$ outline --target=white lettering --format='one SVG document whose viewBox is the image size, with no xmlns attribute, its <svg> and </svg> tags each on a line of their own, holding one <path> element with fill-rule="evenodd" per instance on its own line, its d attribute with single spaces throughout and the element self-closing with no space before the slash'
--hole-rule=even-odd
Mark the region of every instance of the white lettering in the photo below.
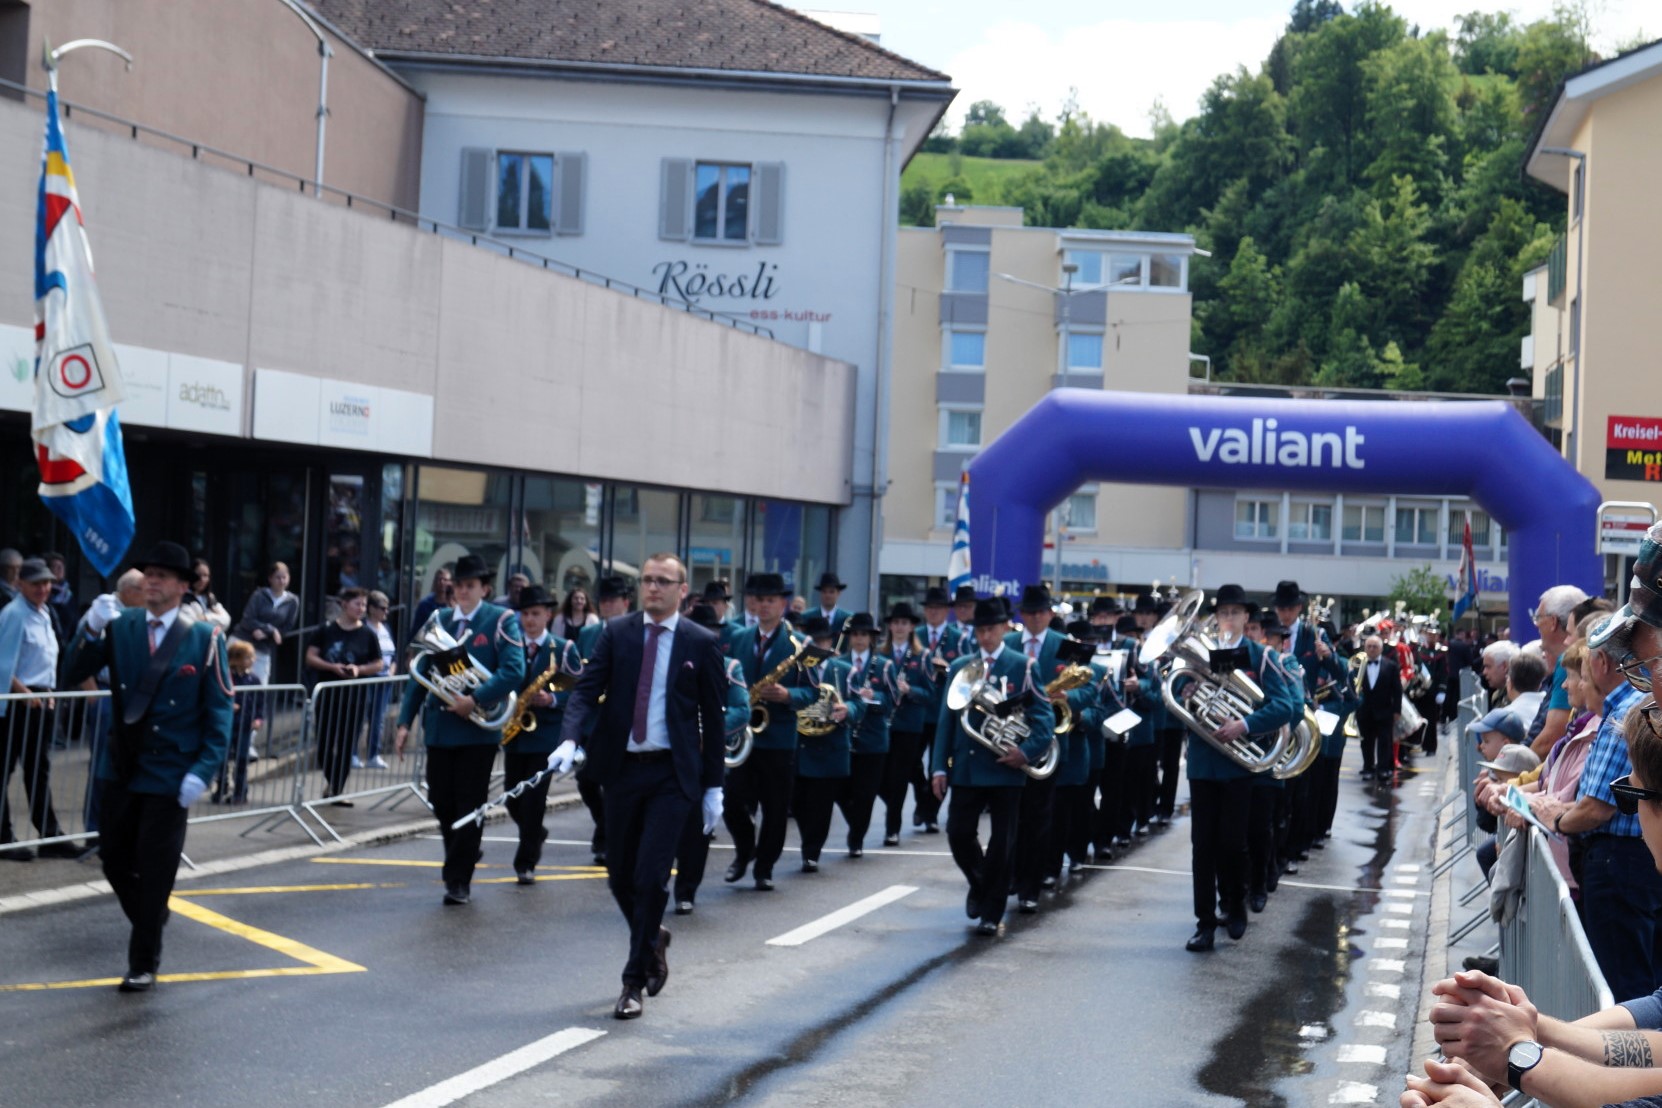
<svg viewBox="0 0 1662 1108">
<path fill-rule="evenodd" d="M 1198 459 L 1203 462 L 1209 462 L 1217 446 L 1218 441 L 1221 431 L 1216 428 L 1212 429 L 1203 442 L 1199 428 L 1190 427 L 1189 433 Z"/>
<path fill-rule="evenodd" d="M 1355 426 L 1346 426 L 1342 432 L 1307 432 L 1279 428 L 1277 420 L 1254 418 L 1250 431 L 1238 428 L 1187 428 L 1196 459 L 1207 464 L 1215 459 L 1226 466 L 1247 464 L 1295 468 L 1322 467 L 1358 469 L 1366 468 L 1366 460 L 1360 452 L 1367 439 Z"/>
</svg>

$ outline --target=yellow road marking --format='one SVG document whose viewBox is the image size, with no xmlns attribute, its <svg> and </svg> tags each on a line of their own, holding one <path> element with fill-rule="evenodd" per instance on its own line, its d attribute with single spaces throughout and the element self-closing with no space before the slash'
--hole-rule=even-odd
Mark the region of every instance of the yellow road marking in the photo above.
<svg viewBox="0 0 1662 1108">
<path fill-rule="evenodd" d="M 313 864 L 372 865 L 400 867 L 439 868 L 443 866 L 443 861 L 412 860 L 321 857 L 309 859 Z M 503 867 L 488 865 L 478 865 L 477 869 L 498 868 Z"/>
<path fill-rule="evenodd" d="M 177 894 L 185 897 L 268 894 L 298 892 L 342 891 L 387 888 L 405 888 L 404 882 L 389 883 L 358 883 L 212 888 L 193 889 Z"/>
<path fill-rule="evenodd" d="M 601 879 L 607 877 L 603 871 L 598 873 L 537 874 L 537 882 L 581 880 L 588 879 Z M 488 884 L 499 883 L 504 884 L 517 882 L 517 877 L 501 877 L 481 879 L 473 883 L 482 884 Z"/>
</svg>

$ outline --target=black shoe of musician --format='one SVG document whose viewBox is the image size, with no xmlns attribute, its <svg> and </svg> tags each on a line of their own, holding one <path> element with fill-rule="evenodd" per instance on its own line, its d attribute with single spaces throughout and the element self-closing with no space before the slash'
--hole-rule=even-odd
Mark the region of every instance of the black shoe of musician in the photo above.
<svg viewBox="0 0 1662 1108">
<path fill-rule="evenodd" d="M 1311 849 L 1320 850 L 1324 850 L 1326 845 L 1324 839 L 1320 838 L 1313 838 L 1308 845 Z"/>
<path fill-rule="evenodd" d="M 594 852 L 593 859 L 593 865 L 597 867 L 605 867 L 607 863 L 607 857 L 604 851 Z"/>
<path fill-rule="evenodd" d="M 1257 913 L 1263 912 L 1267 906 L 1267 900 L 1268 898 L 1266 890 L 1255 890 L 1250 894 L 1249 901 L 1249 905 L 1252 912 Z"/>
<path fill-rule="evenodd" d="M 966 897 L 966 914 L 969 919 L 976 920 L 981 917 L 981 900 L 976 890 L 971 890 Z"/>
<path fill-rule="evenodd" d="M 654 947 L 654 960 L 652 970 L 648 973 L 645 986 L 646 996 L 656 997 L 666 984 L 669 974 L 669 968 L 667 960 L 667 951 L 673 935 L 665 928 L 660 926 L 659 938 Z"/>
<path fill-rule="evenodd" d="M 516 870 L 517 883 L 522 886 L 527 885 L 531 885 L 535 883 L 535 876 L 533 871 L 529 869 Z"/>
<path fill-rule="evenodd" d="M 1000 923 L 988 920 L 983 920 L 976 925 L 975 932 L 978 936 L 989 937 L 998 937 L 1002 932 L 1004 926 Z"/>
<path fill-rule="evenodd" d="M 1058 885 L 1058 878 L 1054 875 L 1046 875 L 1041 882 L 1041 887 L 1045 889 L 1054 890 Z"/>
<path fill-rule="evenodd" d="M 884 837 L 883 846 L 898 846 L 901 838 L 898 834 L 889 834 Z"/>
<path fill-rule="evenodd" d="M 1244 935 L 1247 929 L 1248 921 L 1245 913 L 1241 906 L 1237 906 L 1228 913 L 1225 923 L 1225 928 L 1231 940 L 1240 940 Z"/>
<path fill-rule="evenodd" d="M 1213 950 L 1215 945 L 1215 928 L 1202 926 L 1198 928 L 1185 945 L 1185 949 L 1191 952 L 1209 952 Z"/>
<path fill-rule="evenodd" d="M 770 876 L 765 876 L 757 875 L 754 879 L 755 887 L 757 891 L 772 891 L 774 888 L 774 882 Z"/>
<path fill-rule="evenodd" d="M 1272 893 L 1278 890 L 1280 873 L 1285 871 L 1285 865 L 1280 866 L 1272 866 L 1265 880 L 1265 890 Z"/>
<path fill-rule="evenodd" d="M 118 991 L 130 993 L 149 991 L 154 985 L 156 981 L 156 976 L 153 972 L 145 971 L 130 971 L 122 979 L 118 986 Z"/>
<path fill-rule="evenodd" d="M 642 1014 L 643 1008 L 641 990 L 636 986 L 624 986 L 614 1009 L 614 1018 L 624 1020 L 639 1018 Z"/>
<path fill-rule="evenodd" d="M 858 859 L 863 857 L 863 847 L 851 846 L 848 849 L 848 857 L 851 859 Z"/>
<path fill-rule="evenodd" d="M 0 860 L 19 862 L 32 862 L 36 856 L 34 849 L 26 846 L 5 846 L 0 848 Z"/>
<path fill-rule="evenodd" d="M 726 871 L 724 880 L 729 883 L 733 883 L 743 879 L 748 869 L 749 860 L 741 858 L 732 862 Z"/>
<path fill-rule="evenodd" d="M 937 822 L 931 821 L 925 824 L 925 832 L 929 834 L 936 834 L 940 832 L 940 828 Z"/>
<path fill-rule="evenodd" d="M 464 906 L 470 903 L 470 893 L 467 885 L 460 882 L 447 883 L 443 901 L 444 906 Z"/>
<path fill-rule="evenodd" d="M 689 915 L 693 913 L 694 909 L 694 901 L 690 899 L 679 899 L 676 904 L 675 910 L 675 914 L 680 915 Z"/>
<path fill-rule="evenodd" d="M 801 871 L 804 873 L 815 873 L 819 872 L 819 862 L 815 859 L 804 859 L 801 864 Z"/>
<path fill-rule="evenodd" d="M 1018 900 L 1018 912 L 1025 915 L 1035 914 L 1038 909 L 1038 901 L 1033 899 L 1023 898 Z"/>
<path fill-rule="evenodd" d="M 1115 856 L 1113 849 L 1108 846 L 1099 846 L 1094 853 L 1095 862 L 1100 865 L 1110 863 L 1114 860 Z"/>
</svg>

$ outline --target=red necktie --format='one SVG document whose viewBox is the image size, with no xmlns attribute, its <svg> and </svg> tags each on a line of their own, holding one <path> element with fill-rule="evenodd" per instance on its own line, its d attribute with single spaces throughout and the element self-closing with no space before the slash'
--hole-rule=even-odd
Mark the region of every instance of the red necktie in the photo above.
<svg viewBox="0 0 1662 1108">
<path fill-rule="evenodd" d="M 648 635 L 635 697 L 633 721 L 630 742 L 635 745 L 644 745 L 646 741 L 648 711 L 657 657 L 659 637 L 664 628 L 656 622 L 649 622 L 647 626 Z"/>
</svg>

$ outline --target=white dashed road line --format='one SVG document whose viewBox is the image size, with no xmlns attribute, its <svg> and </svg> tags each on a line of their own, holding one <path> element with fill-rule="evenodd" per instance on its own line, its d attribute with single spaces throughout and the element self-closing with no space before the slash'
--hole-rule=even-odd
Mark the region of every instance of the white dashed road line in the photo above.
<svg viewBox="0 0 1662 1108">
<path fill-rule="evenodd" d="M 392 1103 L 388 1108 L 441 1108 L 530 1069 L 566 1052 L 603 1036 L 606 1032 L 587 1028 L 571 1027 L 536 1041 L 459 1075 Z"/>
<path fill-rule="evenodd" d="M 1378 1066 L 1385 1064 L 1387 1053 L 1386 1047 L 1378 1045 L 1358 1044 L 1344 1044 L 1338 1047 L 1337 1060 L 1340 1064 L 1350 1063 L 1365 1064 Z"/>
<path fill-rule="evenodd" d="M 885 906 L 918 891 L 915 886 L 895 885 L 888 888 L 777 937 L 767 940 L 767 945 L 780 946 L 799 946 Z"/>
<path fill-rule="evenodd" d="M 1373 1104 L 1377 1102 L 1378 1090 L 1374 1085 L 1343 1080 L 1330 1095 L 1328 1102 L 1332 1104 Z"/>
</svg>

